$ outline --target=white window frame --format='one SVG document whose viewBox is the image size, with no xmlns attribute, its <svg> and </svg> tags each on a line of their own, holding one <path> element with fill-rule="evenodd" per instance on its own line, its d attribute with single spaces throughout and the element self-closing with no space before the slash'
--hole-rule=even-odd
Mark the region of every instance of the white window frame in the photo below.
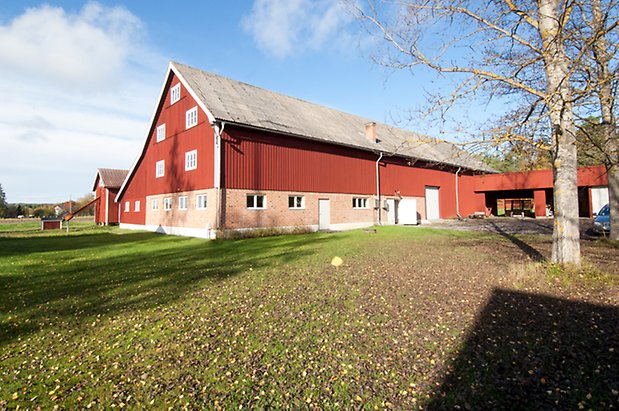
<svg viewBox="0 0 619 411">
<path fill-rule="evenodd" d="M 155 198 L 151 199 L 151 209 L 154 211 L 158 211 L 159 209 L 159 205 L 158 198 Z"/>
<path fill-rule="evenodd" d="M 165 197 L 163 200 L 164 209 L 165 211 L 169 211 L 172 210 L 172 197 Z"/>
<path fill-rule="evenodd" d="M 305 198 L 304 196 L 296 195 L 292 195 L 288 196 L 288 208 L 291 209 L 305 209 Z M 293 200 L 293 204 L 291 207 L 290 202 L 292 198 Z M 300 204 L 299 206 L 297 200 L 300 199 Z"/>
<path fill-rule="evenodd" d="M 172 105 L 180 100 L 180 82 L 171 88 L 170 97 L 170 105 Z"/>
<path fill-rule="evenodd" d="M 197 169 L 197 149 L 195 149 L 185 153 L 185 171 L 189 171 Z M 193 156 L 193 162 L 192 160 L 191 162 L 192 158 Z"/>
<path fill-rule="evenodd" d="M 165 174 L 165 160 L 160 160 L 156 162 L 156 178 L 159 178 L 164 176 Z"/>
<path fill-rule="evenodd" d="M 160 142 L 166 139 L 166 124 L 164 123 L 160 125 L 159 125 L 156 130 L 156 142 Z"/>
<path fill-rule="evenodd" d="M 187 210 L 188 198 L 188 196 L 181 196 L 178 198 L 179 206 L 179 210 Z"/>
<path fill-rule="evenodd" d="M 353 197 L 352 202 L 352 208 L 355 209 L 368 209 L 368 204 L 369 202 L 367 197 Z"/>
<path fill-rule="evenodd" d="M 200 194 L 196 196 L 196 209 L 206 209 L 208 205 L 208 199 L 207 194 Z"/>
<path fill-rule="evenodd" d="M 190 129 L 198 124 L 198 113 L 197 106 L 194 107 L 186 111 L 186 129 Z"/>
<path fill-rule="evenodd" d="M 140 212 L 140 200 L 135 200 L 134 205 L 134 212 Z"/>
<path fill-rule="evenodd" d="M 130 201 L 126 201 L 125 203 L 124 212 L 129 212 L 130 210 Z"/>
<path fill-rule="evenodd" d="M 267 199 L 266 195 L 260 194 L 248 194 L 246 197 L 246 203 L 247 209 L 254 210 L 262 210 L 267 208 Z M 262 197 L 262 207 L 255 206 L 258 202 L 258 197 Z M 252 199 L 252 205 L 251 206 L 247 204 L 247 199 L 248 201 L 251 197 Z"/>
</svg>

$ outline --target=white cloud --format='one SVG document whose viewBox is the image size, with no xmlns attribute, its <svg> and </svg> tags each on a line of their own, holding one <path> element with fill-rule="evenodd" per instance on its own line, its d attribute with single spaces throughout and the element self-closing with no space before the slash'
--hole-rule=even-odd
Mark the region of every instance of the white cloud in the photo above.
<svg viewBox="0 0 619 411">
<path fill-rule="evenodd" d="M 41 79 L 58 82 L 65 86 L 104 86 L 124 64 L 132 50 L 135 37 L 140 37 L 143 29 L 141 21 L 127 10 L 121 7 L 105 8 L 97 3 L 87 3 L 78 14 L 67 14 L 62 8 L 45 5 L 38 8 L 30 8 L 7 25 L 0 27 L 0 65 L 6 70 L 18 70 L 22 73 Z"/>
<path fill-rule="evenodd" d="M 280 58 L 308 50 L 317 50 L 327 45 L 350 45 L 351 36 L 347 31 L 347 27 L 353 19 L 352 15 L 347 9 L 343 1 L 325 0 L 255 0 L 251 13 L 242 20 L 243 28 L 252 35 L 261 49 Z"/>
<path fill-rule="evenodd" d="M 0 24 L 0 96 L 0 181 L 10 202 L 57 201 L 82 195 L 90 190 L 93 176 L 97 167 L 129 168 L 140 151 L 166 68 L 166 61 L 148 46 L 146 28 L 141 20 L 123 7 L 106 7 L 90 2 L 75 14 L 58 7 L 44 6 L 29 9 L 12 20 Z"/>
</svg>

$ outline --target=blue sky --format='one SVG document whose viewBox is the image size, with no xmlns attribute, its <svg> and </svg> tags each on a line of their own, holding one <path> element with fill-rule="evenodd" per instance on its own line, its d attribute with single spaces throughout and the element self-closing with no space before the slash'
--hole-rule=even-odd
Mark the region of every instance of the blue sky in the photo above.
<svg viewBox="0 0 619 411">
<path fill-rule="evenodd" d="M 169 60 L 173 60 L 285 94 L 391 124 L 397 119 L 406 118 L 405 110 L 423 103 L 425 88 L 432 88 L 431 78 L 406 72 L 390 72 L 372 62 L 370 57 L 380 43 L 365 32 L 341 3 L 333 0 L 248 0 L 244 1 L 130 2 L 96 2 L 62 1 L 45 3 L 25 1 L 0 3 L 0 121 L 0 180 L 9 202 L 54 202 L 80 197 L 90 191 L 97 167 L 130 168 L 143 144 Z M 419 123 L 413 129 L 418 132 L 436 134 L 436 127 Z"/>
</svg>

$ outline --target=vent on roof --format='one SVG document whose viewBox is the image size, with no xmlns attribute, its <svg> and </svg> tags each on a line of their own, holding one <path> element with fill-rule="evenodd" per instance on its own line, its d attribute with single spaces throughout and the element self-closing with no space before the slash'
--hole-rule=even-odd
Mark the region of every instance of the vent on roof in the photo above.
<svg viewBox="0 0 619 411">
<path fill-rule="evenodd" d="M 366 137 L 370 142 L 375 143 L 377 142 L 376 133 L 376 123 L 374 122 L 370 122 L 365 124 L 365 131 Z"/>
</svg>

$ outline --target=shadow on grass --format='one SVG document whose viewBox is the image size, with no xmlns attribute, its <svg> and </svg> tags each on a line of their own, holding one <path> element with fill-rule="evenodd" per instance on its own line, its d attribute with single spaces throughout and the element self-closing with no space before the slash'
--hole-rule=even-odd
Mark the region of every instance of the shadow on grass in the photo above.
<svg viewBox="0 0 619 411">
<path fill-rule="evenodd" d="M 0 239 L 0 257 L 6 257 L 3 271 L 0 275 L 0 345 L 47 327 L 69 323 L 72 327 L 79 326 L 90 317 L 98 315 L 110 315 L 128 309 L 144 309 L 168 303 L 182 298 L 198 288 L 202 280 L 216 281 L 245 272 L 292 262 L 315 253 L 322 244 L 334 237 L 315 235 L 282 236 L 232 241 L 210 241 L 158 235 L 150 233 L 132 233 L 128 234 L 100 234 L 47 238 Z"/>
<path fill-rule="evenodd" d="M 454 364 L 452 371 L 443 381 L 439 394 L 426 405 L 428 409 L 605 409 L 619 406 L 619 308 L 603 306 L 508 290 L 496 289 L 478 318 Z"/>
<path fill-rule="evenodd" d="M 546 260 L 542 253 L 541 253 L 536 249 L 520 239 L 514 235 L 509 233 L 497 224 L 494 222 L 490 222 L 490 224 L 493 228 L 494 232 L 498 234 L 507 239 L 519 248 L 529 257 L 534 261 L 540 262 L 544 262 Z"/>
</svg>

